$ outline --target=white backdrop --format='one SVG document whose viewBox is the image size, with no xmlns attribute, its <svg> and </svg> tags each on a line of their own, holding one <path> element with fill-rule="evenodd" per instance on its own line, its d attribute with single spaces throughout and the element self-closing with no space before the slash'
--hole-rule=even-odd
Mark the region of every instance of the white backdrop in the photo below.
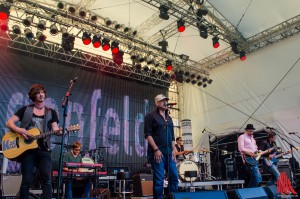
<svg viewBox="0 0 300 199">
<path fill-rule="evenodd" d="M 290 138 L 293 138 L 300 143 L 300 139 L 293 135 L 289 135 L 288 132 L 298 132 L 296 135 L 300 136 L 300 52 L 300 34 L 291 38 L 287 39 L 271 46 L 258 51 L 248 56 L 244 62 L 237 60 L 221 66 L 211 71 L 210 77 L 214 80 L 212 84 L 205 88 L 200 88 L 187 83 L 183 87 L 183 92 L 184 118 L 192 120 L 192 130 L 194 143 L 199 143 L 199 147 L 205 147 L 208 143 L 201 132 L 205 128 L 206 130 L 218 135 L 224 134 L 235 131 L 243 131 L 247 123 L 252 123 L 257 129 L 261 129 L 267 126 L 273 127 L 286 135 Z M 287 146 L 285 142 L 278 138 L 278 144 L 287 150 Z M 299 162 L 300 156 L 300 151 L 294 152 Z M 300 144 L 291 141 L 296 146 L 300 146 Z M 252 114 L 254 119 L 249 118 Z"/>
</svg>

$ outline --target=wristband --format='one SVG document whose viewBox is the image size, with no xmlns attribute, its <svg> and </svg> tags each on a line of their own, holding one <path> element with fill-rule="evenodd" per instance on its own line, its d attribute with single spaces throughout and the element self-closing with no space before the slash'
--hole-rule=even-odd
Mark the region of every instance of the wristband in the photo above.
<svg viewBox="0 0 300 199">
<path fill-rule="evenodd" d="M 160 149 L 158 148 L 153 151 L 155 152 L 159 150 Z"/>
</svg>

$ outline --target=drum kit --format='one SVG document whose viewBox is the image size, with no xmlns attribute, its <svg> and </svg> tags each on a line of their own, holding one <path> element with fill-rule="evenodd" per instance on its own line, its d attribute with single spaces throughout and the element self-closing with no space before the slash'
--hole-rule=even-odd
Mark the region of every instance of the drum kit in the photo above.
<svg viewBox="0 0 300 199">
<path fill-rule="evenodd" d="M 207 154 L 212 152 L 204 148 L 201 148 L 186 156 L 188 157 L 182 161 L 178 161 L 177 163 L 177 167 L 179 178 L 184 181 L 189 182 L 193 182 L 198 180 L 200 181 L 216 179 L 212 176 L 211 176 L 207 169 L 208 166 L 207 161 Z M 197 173 L 197 177 L 188 177 L 184 174 L 188 171 L 196 171 Z"/>
</svg>

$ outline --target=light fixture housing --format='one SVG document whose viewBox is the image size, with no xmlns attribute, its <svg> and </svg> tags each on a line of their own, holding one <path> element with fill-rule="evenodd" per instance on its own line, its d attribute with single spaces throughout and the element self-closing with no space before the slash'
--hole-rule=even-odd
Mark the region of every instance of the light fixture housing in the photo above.
<svg viewBox="0 0 300 199">
<path fill-rule="evenodd" d="M 101 37 L 98 35 L 94 35 L 92 41 L 92 45 L 93 43 L 94 48 L 99 48 L 101 45 Z"/>
<path fill-rule="evenodd" d="M 244 50 L 241 50 L 239 54 L 240 56 L 240 60 L 242 61 L 246 60 L 246 54 Z"/>
<path fill-rule="evenodd" d="M 220 45 L 218 36 L 216 36 L 212 38 L 213 46 L 214 48 L 218 48 Z"/>
<path fill-rule="evenodd" d="M 161 6 L 160 4 L 159 10 L 160 12 L 159 17 L 164 20 L 168 20 L 169 18 L 168 12 L 169 8 L 167 5 L 162 4 Z"/>
<path fill-rule="evenodd" d="M 183 20 L 182 18 L 177 21 L 177 26 L 178 32 L 184 32 L 185 30 L 185 23 L 184 18 Z"/>
<path fill-rule="evenodd" d="M 85 45 L 89 45 L 91 42 L 91 33 L 87 32 L 83 32 L 82 39 L 83 44 Z"/>
</svg>

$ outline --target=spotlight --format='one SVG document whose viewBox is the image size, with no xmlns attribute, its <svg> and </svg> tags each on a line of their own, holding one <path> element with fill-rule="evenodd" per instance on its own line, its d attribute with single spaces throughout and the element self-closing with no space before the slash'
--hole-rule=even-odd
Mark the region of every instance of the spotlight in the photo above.
<svg viewBox="0 0 300 199">
<path fill-rule="evenodd" d="M 137 56 L 134 51 L 132 53 L 131 51 L 130 58 L 132 60 L 138 59 L 137 58 Z"/>
<path fill-rule="evenodd" d="M 124 33 L 129 33 L 130 29 L 129 27 L 125 27 L 123 30 Z"/>
<path fill-rule="evenodd" d="M 164 76 L 165 79 L 169 79 L 170 78 L 170 74 L 166 72 L 165 71 Z"/>
<path fill-rule="evenodd" d="M 204 83 L 203 86 L 203 88 L 206 88 L 207 86 L 208 85 Z"/>
<path fill-rule="evenodd" d="M 0 20 L 7 20 L 9 18 L 10 12 L 10 5 L 6 5 L 2 4 L 0 6 Z M 11 3 L 14 3 L 10 0 L 8 0 L 5 2 L 13 4 Z"/>
<path fill-rule="evenodd" d="M 41 32 L 37 32 L 36 35 L 37 39 L 41 42 L 44 42 L 45 41 L 47 37 Z"/>
<path fill-rule="evenodd" d="M 42 31 L 46 29 L 46 21 L 44 20 L 40 20 L 37 25 L 37 29 Z"/>
<path fill-rule="evenodd" d="M 177 23 L 178 32 L 184 32 L 185 30 L 185 22 L 182 18 L 178 20 Z"/>
<path fill-rule="evenodd" d="M 121 65 L 123 62 L 123 58 L 124 52 L 122 51 L 117 51 L 119 52 L 111 55 L 113 55 L 113 59 L 114 63 L 119 64 L 117 65 Z"/>
<path fill-rule="evenodd" d="M 148 59 L 147 64 L 150 65 L 154 64 L 154 60 L 152 59 L 150 60 L 149 61 Z"/>
<path fill-rule="evenodd" d="M 112 25 L 112 21 L 108 18 L 105 18 L 105 24 L 108 26 Z"/>
<path fill-rule="evenodd" d="M 133 36 L 136 36 L 137 34 L 137 30 L 134 30 L 132 33 Z"/>
<path fill-rule="evenodd" d="M 200 36 L 205 39 L 207 39 L 208 35 L 207 27 L 206 26 L 202 24 L 202 26 L 201 24 L 199 28 L 200 34 Z"/>
<path fill-rule="evenodd" d="M 21 31 L 19 25 L 13 25 L 12 30 L 14 34 L 21 34 Z"/>
<path fill-rule="evenodd" d="M 209 78 L 205 77 L 201 80 L 204 82 L 208 81 L 208 79 Z"/>
<path fill-rule="evenodd" d="M 110 42 L 109 44 L 110 40 L 106 38 L 103 38 L 102 43 L 102 48 L 105 52 L 106 51 L 110 49 Z"/>
<path fill-rule="evenodd" d="M 209 84 L 211 84 L 213 81 L 214 80 L 210 79 L 206 82 Z"/>
<path fill-rule="evenodd" d="M 144 72 L 148 72 L 149 71 L 149 67 L 146 65 L 144 65 L 143 70 Z"/>
<path fill-rule="evenodd" d="M 244 50 L 241 50 L 239 54 L 240 54 L 240 60 L 242 61 L 246 60 L 246 55 Z"/>
<path fill-rule="evenodd" d="M 159 16 L 161 19 L 168 20 L 169 18 L 168 12 L 169 8 L 169 7 L 165 5 L 161 5 L 159 8 L 160 13 Z"/>
<path fill-rule="evenodd" d="M 181 70 L 177 71 L 175 71 L 175 77 L 176 75 L 175 79 L 177 82 L 182 83 L 183 83 L 183 71 Z"/>
<path fill-rule="evenodd" d="M 57 5 L 58 9 L 64 9 L 64 7 L 65 7 L 63 2 L 58 2 Z"/>
<path fill-rule="evenodd" d="M 74 46 L 75 37 L 73 35 L 69 35 L 69 36 L 65 38 L 63 36 L 62 39 L 62 43 L 61 45 L 62 47 L 65 51 L 69 51 L 73 50 Z"/>
<path fill-rule="evenodd" d="M 1 23 L 0 27 L 1 31 L 5 32 L 8 31 L 9 28 L 8 27 L 7 20 L 3 20 L 2 22 L 4 23 Z"/>
<path fill-rule="evenodd" d="M 161 70 L 158 70 L 157 73 L 160 77 L 163 73 Z"/>
<path fill-rule="evenodd" d="M 98 19 L 97 15 L 92 15 L 90 19 L 90 20 L 94 22 L 95 21 Z"/>
<path fill-rule="evenodd" d="M 188 61 L 189 60 L 189 56 L 184 54 L 180 54 L 182 55 L 179 55 L 180 59 L 182 59 L 184 61 Z"/>
<path fill-rule="evenodd" d="M 238 43 L 234 41 L 230 43 L 232 51 L 236 54 L 239 54 L 238 45 Z"/>
<path fill-rule="evenodd" d="M 192 85 L 196 84 L 197 81 L 194 79 L 192 79 L 191 82 L 191 84 L 194 84 Z"/>
<path fill-rule="evenodd" d="M 199 17 L 201 20 L 202 17 L 207 15 L 208 13 L 209 12 L 205 9 L 198 9 L 196 13 L 196 14 L 198 18 L 199 21 Z"/>
<path fill-rule="evenodd" d="M 55 35 L 57 35 L 59 31 L 58 30 L 57 26 L 54 24 L 53 23 L 50 27 L 50 34 L 54 36 Z"/>
<path fill-rule="evenodd" d="M 75 7 L 71 6 L 69 6 L 68 11 L 72 14 L 74 14 L 76 11 Z"/>
<path fill-rule="evenodd" d="M 25 35 L 27 39 L 31 39 L 35 36 L 34 35 L 31 30 L 30 28 L 26 28 L 24 31 Z"/>
<path fill-rule="evenodd" d="M 117 54 L 119 51 L 119 43 L 117 41 L 113 41 L 111 44 L 111 50 L 113 54 Z"/>
<path fill-rule="evenodd" d="M 178 74 L 181 75 L 185 74 L 184 73 L 184 71 L 182 70 L 178 70 Z"/>
<path fill-rule="evenodd" d="M 216 36 L 212 38 L 213 46 L 214 48 L 218 48 L 220 45 L 219 40 L 220 39 Z"/>
<path fill-rule="evenodd" d="M 85 32 L 83 32 L 82 39 L 84 45 L 89 45 L 91 42 L 91 33 Z"/>
<path fill-rule="evenodd" d="M 33 20 L 33 17 L 30 16 L 26 17 L 23 21 L 23 23 L 25 27 L 29 27 L 31 24 Z"/>
<path fill-rule="evenodd" d="M 187 83 L 190 83 L 191 81 L 191 79 L 189 77 L 185 79 L 186 84 Z"/>
<path fill-rule="evenodd" d="M 167 50 L 168 42 L 165 40 L 163 40 L 159 42 L 158 45 L 161 46 L 162 52 L 167 52 Z"/>
<path fill-rule="evenodd" d="M 140 56 L 138 61 L 141 63 L 145 61 L 145 58 L 142 56 Z"/>
<path fill-rule="evenodd" d="M 97 35 L 94 35 L 92 41 L 92 45 L 93 43 L 94 48 L 99 48 L 101 45 L 101 37 Z"/>
<path fill-rule="evenodd" d="M 87 17 L 86 16 L 86 11 L 84 10 L 80 10 L 79 12 L 79 16 L 83 18 Z"/>
<path fill-rule="evenodd" d="M 140 65 L 139 63 L 135 65 L 135 69 L 138 71 L 140 71 L 142 67 L 141 64 Z"/>
<path fill-rule="evenodd" d="M 202 86 L 202 82 L 200 80 L 197 84 L 199 87 Z"/>
<path fill-rule="evenodd" d="M 172 61 L 170 60 L 166 60 L 166 70 L 171 71 L 173 67 L 172 65 Z"/>
<path fill-rule="evenodd" d="M 114 28 L 117 30 L 121 28 L 121 25 L 119 24 L 115 24 Z"/>
<path fill-rule="evenodd" d="M 189 71 L 185 71 L 184 75 L 187 76 L 191 75 L 190 74 L 190 72 Z"/>
<path fill-rule="evenodd" d="M 201 78 L 201 76 L 199 75 L 195 78 L 198 80 L 202 79 Z"/>
<path fill-rule="evenodd" d="M 193 79 L 197 76 L 195 74 L 191 74 L 190 78 L 191 77 Z"/>
<path fill-rule="evenodd" d="M 61 27 L 61 29 L 62 37 L 65 38 L 69 37 L 69 32 L 68 34 L 67 28 Z"/>
<path fill-rule="evenodd" d="M 151 74 L 155 75 L 156 73 L 156 69 L 154 68 L 151 69 Z"/>
</svg>

